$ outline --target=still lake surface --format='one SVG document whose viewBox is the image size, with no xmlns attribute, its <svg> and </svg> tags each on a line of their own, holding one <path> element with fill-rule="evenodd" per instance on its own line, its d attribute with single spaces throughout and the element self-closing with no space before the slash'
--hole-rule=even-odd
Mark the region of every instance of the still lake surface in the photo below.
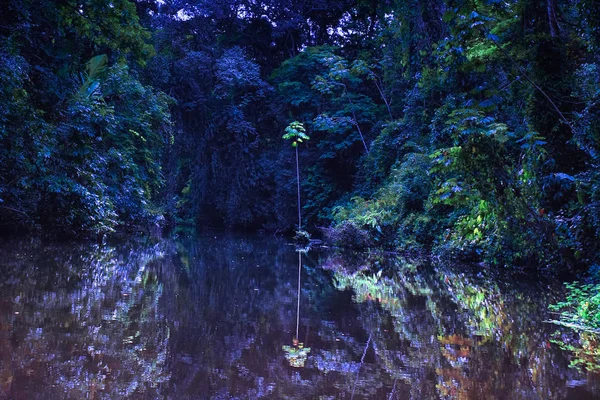
<svg viewBox="0 0 600 400">
<path fill-rule="evenodd" d="M 569 333 L 543 321 L 551 318 L 546 306 L 557 300 L 560 286 L 519 276 L 454 267 L 422 266 L 395 255 L 349 255 L 322 248 L 299 254 L 292 246 L 271 237 L 247 237 L 213 233 L 174 239 L 136 239 L 100 244 L 50 244 L 35 240 L 7 240 L 0 242 L 0 399 L 365 399 L 600 399 L 600 376 L 568 367 L 574 355 L 560 348 L 552 338 Z"/>
</svg>

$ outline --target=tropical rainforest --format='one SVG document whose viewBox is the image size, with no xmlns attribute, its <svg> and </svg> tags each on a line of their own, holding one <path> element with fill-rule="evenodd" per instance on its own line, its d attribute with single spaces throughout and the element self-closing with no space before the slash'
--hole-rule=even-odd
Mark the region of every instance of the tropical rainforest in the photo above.
<svg viewBox="0 0 600 400">
<path fill-rule="evenodd" d="M 597 367 L 600 326 L 600 8 L 594 0 L 5 0 L 0 2 L 0 233 L 38 235 L 60 238 L 97 239 L 115 233 L 130 234 L 174 227 L 210 227 L 321 239 L 339 248 L 390 250 L 402 254 L 424 254 L 436 260 L 456 260 L 482 271 L 543 272 L 556 279 L 577 274 L 579 281 L 564 286 L 564 300 L 552 305 L 557 323 L 580 332 L 579 343 L 557 340 L 566 350 L 581 352 L 580 364 Z M 403 315 L 386 291 L 387 279 L 407 279 L 415 273 L 398 270 L 395 278 L 357 275 L 337 277 L 339 288 L 353 288 L 357 299 L 368 303 L 377 298 L 397 315 Z M 495 288 L 464 289 L 456 276 L 441 272 L 433 286 L 444 284 L 451 295 L 482 315 L 495 316 L 498 311 L 485 303 L 497 298 Z M 452 336 L 444 344 L 463 343 Z"/>
<path fill-rule="evenodd" d="M 557 271 L 599 270 L 600 240 L 600 7 L 592 0 L 7 0 L 0 4 L 0 225 L 3 232 L 39 232 L 64 237 L 97 237 L 115 231 L 138 231 L 154 226 L 193 225 L 283 233 L 304 230 L 340 246 L 422 252 L 510 268 L 529 268 Z M 574 298 L 592 299 L 573 314 L 600 328 L 600 297 L 596 280 L 572 289 Z"/>
</svg>

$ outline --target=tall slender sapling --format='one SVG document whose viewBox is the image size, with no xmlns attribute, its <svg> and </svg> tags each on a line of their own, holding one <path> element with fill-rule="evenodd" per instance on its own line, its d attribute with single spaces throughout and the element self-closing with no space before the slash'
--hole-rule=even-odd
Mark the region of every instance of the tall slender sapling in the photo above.
<svg viewBox="0 0 600 400">
<path fill-rule="evenodd" d="M 285 130 L 285 134 L 281 137 L 286 140 L 292 140 L 292 145 L 295 149 L 296 161 L 297 192 L 298 220 L 298 231 L 302 231 L 301 218 L 301 210 L 300 187 L 299 162 L 298 149 L 298 145 L 304 141 L 310 139 L 306 132 L 304 125 L 301 122 L 295 121 L 289 124 Z"/>
</svg>

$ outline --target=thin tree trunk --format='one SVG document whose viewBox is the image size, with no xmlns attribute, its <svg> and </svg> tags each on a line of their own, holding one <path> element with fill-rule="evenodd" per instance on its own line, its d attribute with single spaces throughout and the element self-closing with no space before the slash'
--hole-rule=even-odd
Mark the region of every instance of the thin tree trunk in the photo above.
<svg viewBox="0 0 600 400">
<path fill-rule="evenodd" d="M 490 35 L 488 31 L 484 27 L 483 31 L 486 36 L 490 40 L 494 43 L 499 50 L 507 57 L 526 80 L 537 90 L 545 97 L 559 116 L 562 121 L 567 125 L 574 134 L 578 133 L 572 123 L 568 120 L 555 103 L 546 93 L 543 89 L 539 86 L 528 76 L 526 72 L 504 48 Z"/>
<path fill-rule="evenodd" d="M 299 339 L 299 322 L 300 306 L 301 284 L 301 280 L 302 260 L 301 253 L 302 252 L 298 251 L 299 256 L 298 277 L 298 281 L 297 302 L 297 313 L 296 336 L 295 336 L 298 341 Z"/>
<path fill-rule="evenodd" d="M 298 148 L 296 145 L 295 149 L 296 153 L 296 160 L 297 182 L 297 190 L 298 222 L 298 229 L 300 232 L 301 228 L 301 208 L 300 187 L 300 182 L 299 167 L 299 163 Z"/>
<path fill-rule="evenodd" d="M 363 135 L 362 130 L 361 130 L 355 114 L 355 112 L 352 108 L 352 113 L 355 125 L 356 125 L 357 129 L 364 147 L 367 154 L 369 153 L 369 150 L 367 146 Z"/>
<path fill-rule="evenodd" d="M 553 0 L 547 0 L 547 11 L 549 27 L 551 36 L 555 37 L 559 36 L 560 32 L 560 27 L 559 27 L 555 9 L 555 1 Z"/>
<path fill-rule="evenodd" d="M 351 396 L 351 400 L 353 399 L 358 381 L 360 370 L 364 362 L 365 357 L 371 342 L 372 334 L 373 333 L 370 333 L 363 353 L 357 370 L 356 377 L 353 387 Z"/>
<path fill-rule="evenodd" d="M 8 210 L 22 215 L 28 218 L 29 218 L 29 215 L 25 212 L 21 210 L 16 209 L 11 207 L 5 206 L 0 206 L 0 208 Z"/>
<path fill-rule="evenodd" d="M 360 128 L 356 115 L 354 108 L 353 103 L 349 95 L 349 92 L 347 86 L 343 83 L 338 84 L 341 85 L 344 89 L 344 96 L 348 96 L 348 102 L 350 106 L 352 115 L 353 117 L 353 121 L 356 127 L 363 145 L 365 150 L 368 155 L 369 151 L 369 150 L 367 146 L 361 129 Z"/>
<path fill-rule="evenodd" d="M 390 105 L 385 95 L 383 88 L 383 83 L 379 76 L 373 73 L 375 79 L 374 81 L 377 88 L 379 92 L 381 97 L 385 104 L 387 108 L 387 110 L 391 120 L 393 120 L 394 119 L 392 113 Z"/>
</svg>

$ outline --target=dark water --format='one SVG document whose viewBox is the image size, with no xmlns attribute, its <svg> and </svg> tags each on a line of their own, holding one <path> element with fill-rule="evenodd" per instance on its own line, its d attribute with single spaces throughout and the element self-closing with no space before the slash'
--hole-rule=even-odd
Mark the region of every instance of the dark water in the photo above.
<svg viewBox="0 0 600 400">
<path fill-rule="evenodd" d="M 600 398 L 599 377 L 569 368 L 572 352 L 562 350 L 550 340 L 558 327 L 542 322 L 549 318 L 545 306 L 555 300 L 555 288 L 521 278 L 490 276 L 491 272 L 471 273 L 457 268 L 419 267 L 395 256 L 370 256 L 371 273 L 361 272 L 368 263 L 360 257 L 346 257 L 321 250 L 302 255 L 301 288 L 298 293 L 298 254 L 291 246 L 271 239 L 205 236 L 150 242 L 141 240 L 106 245 L 49 245 L 34 241 L 0 242 L 0 399 L 113 399 L 126 398 L 215 399 L 584 399 Z M 390 272 L 392 263 L 399 272 Z"/>
</svg>

